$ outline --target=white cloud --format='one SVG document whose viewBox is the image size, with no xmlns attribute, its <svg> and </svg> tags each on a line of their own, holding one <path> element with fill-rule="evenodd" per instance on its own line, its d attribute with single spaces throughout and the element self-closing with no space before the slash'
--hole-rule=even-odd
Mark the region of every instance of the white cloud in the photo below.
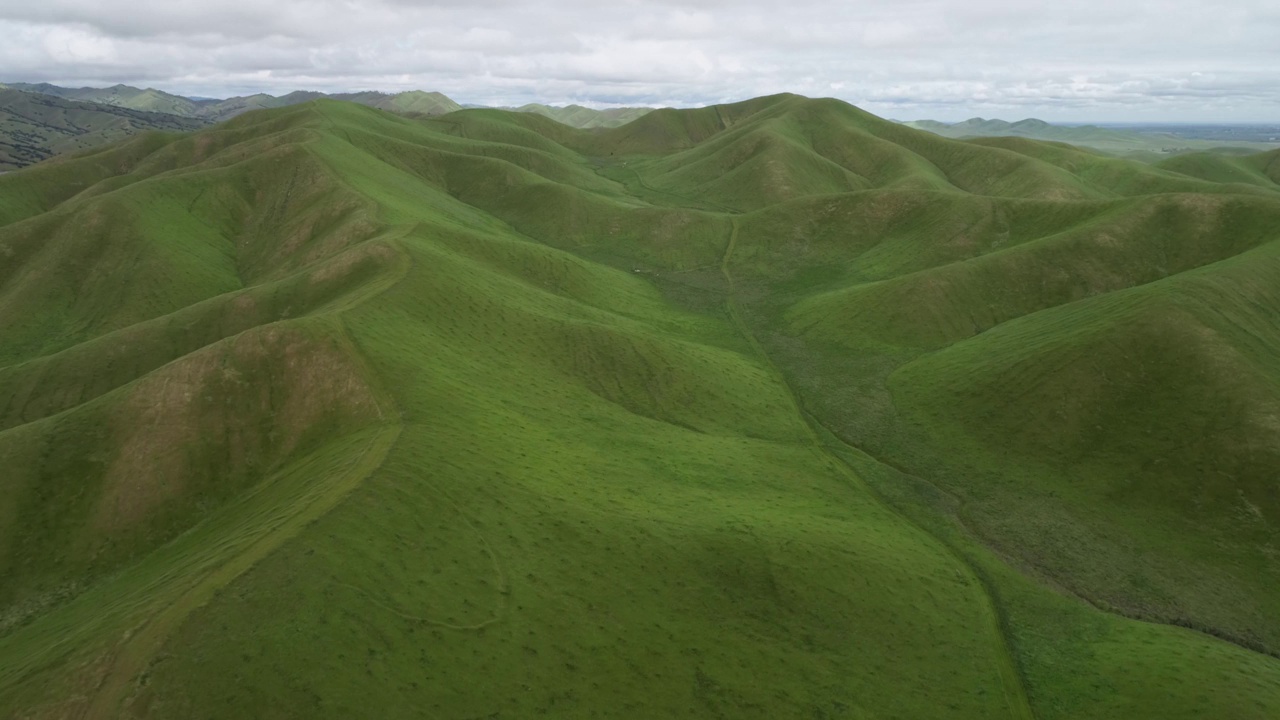
<svg viewBox="0 0 1280 720">
<path fill-rule="evenodd" d="M 898 117 L 1041 116 L 1051 119 L 1280 120 L 1280 4 L 1272 0 L 1234 0 L 1217 6 L 1198 1 L 1059 0 L 1053 3 L 1000 0 L 916 0 L 878 1 L 794 0 L 790 3 L 659 0 L 604 3 L 579 0 L 273 0 L 0 0 L 0 81 L 46 81 L 73 84 L 132 83 L 200 96 L 287 90 L 436 89 L 465 102 L 514 104 L 529 101 L 700 105 L 779 91 L 840 97 L 882 114 Z"/>
</svg>

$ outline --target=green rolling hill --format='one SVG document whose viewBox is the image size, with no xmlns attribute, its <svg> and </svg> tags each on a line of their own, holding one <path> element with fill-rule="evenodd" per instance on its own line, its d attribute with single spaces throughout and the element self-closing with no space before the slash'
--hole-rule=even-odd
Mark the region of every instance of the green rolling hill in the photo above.
<svg viewBox="0 0 1280 720">
<path fill-rule="evenodd" d="M 473 109 L 415 118 L 327 98 L 253 112 L 189 135 L 149 134 L 0 177 L 0 527 L 0 717 L 222 717 L 1155 718 L 1274 718 L 1280 711 L 1280 292 L 1280 196 L 1274 156 L 1181 158 L 1155 167 L 1023 138 L 959 142 L 880 119 L 841 102 L 783 95 L 694 110 L 656 110 L 618 128 L 575 129 L 538 114 Z"/>
</svg>

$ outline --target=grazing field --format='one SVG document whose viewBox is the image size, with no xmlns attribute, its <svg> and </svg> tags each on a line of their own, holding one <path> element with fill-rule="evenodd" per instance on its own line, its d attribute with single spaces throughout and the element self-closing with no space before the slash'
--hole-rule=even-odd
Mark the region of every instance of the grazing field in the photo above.
<svg viewBox="0 0 1280 720">
<path fill-rule="evenodd" d="M 0 176 L 0 550 L 0 717 L 381 717 L 996 718 L 1276 718 L 1280 705 L 1280 193 L 1272 157 L 1186 158 L 1154 167 L 1020 138 L 961 143 L 888 122 L 840 102 L 783 95 L 694 110 L 656 110 L 618 128 L 576 130 L 537 114 L 468 109 L 425 120 L 326 99 L 248 114 L 188 136 L 154 134 Z"/>
</svg>

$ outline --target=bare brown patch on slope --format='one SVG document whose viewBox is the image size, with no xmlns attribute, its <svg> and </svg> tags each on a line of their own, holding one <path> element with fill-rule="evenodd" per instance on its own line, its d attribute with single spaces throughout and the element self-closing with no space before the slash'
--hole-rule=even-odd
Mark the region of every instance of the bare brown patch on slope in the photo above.
<svg viewBox="0 0 1280 720">
<path fill-rule="evenodd" d="M 368 260 L 372 260 L 379 266 L 384 266 L 394 262 L 397 253 L 390 246 L 379 243 L 372 242 L 354 249 L 335 258 L 312 271 L 308 276 L 308 281 L 317 285 L 323 284 L 333 280 L 343 278 L 356 272 L 361 264 Z"/>
<path fill-rule="evenodd" d="M 132 527 L 168 505 L 206 495 L 218 495 L 258 480 L 307 441 L 319 440 L 329 432 L 370 422 L 379 415 L 376 399 L 354 360 L 336 339 L 312 337 L 297 329 L 272 324 L 246 332 L 175 361 L 139 381 L 109 420 L 119 439 L 119 451 L 107 467 L 92 526 L 96 534 L 110 534 Z"/>
<path fill-rule="evenodd" d="M 253 211 L 243 219 L 242 229 L 235 241 L 239 268 L 244 277 L 259 279 L 279 277 L 335 255 L 372 237 L 379 229 L 375 211 L 367 200 L 350 191 L 334 178 L 329 171 L 306 150 L 295 147 L 289 151 L 287 164 L 258 165 L 250 177 L 253 192 L 245 198 Z M 281 172 L 281 167 L 291 167 L 287 175 Z"/>
</svg>

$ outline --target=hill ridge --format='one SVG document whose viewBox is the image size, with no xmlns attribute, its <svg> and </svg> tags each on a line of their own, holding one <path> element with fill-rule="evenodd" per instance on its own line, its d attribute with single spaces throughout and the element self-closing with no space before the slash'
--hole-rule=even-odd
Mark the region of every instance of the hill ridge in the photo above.
<svg viewBox="0 0 1280 720">
<path fill-rule="evenodd" d="M 475 109 L 419 119 L 325 98 L 251 113 L 189 135 L 153 135 L 0 176 L 0 466 L 13 469 L 0 486 L 0 713 L 168 718 L 216 706 L 233 715 L 301 711 L 323 718 L 420 706 L 445 715 L 529 714 L 774 717 L 781 713 L 955 716 L 1264 717 L 1280 704 L 1275 572 L 1266 559 L 1279 507 L 1267 493 L 1266 471 L 1280 455 L 1266 424 L 1280 401 L 1275 288 L 1280 204 L 1267 157 L 1159 168 L 1035 142 L 961 143 L 887 122 L 837 100 L 781 95 L 707 108 L 654 111 L 622 127 L 579 130 L 534 115 Z M 1208 673 L 1222 693 L 1199 692 Z"/>
</svg>

